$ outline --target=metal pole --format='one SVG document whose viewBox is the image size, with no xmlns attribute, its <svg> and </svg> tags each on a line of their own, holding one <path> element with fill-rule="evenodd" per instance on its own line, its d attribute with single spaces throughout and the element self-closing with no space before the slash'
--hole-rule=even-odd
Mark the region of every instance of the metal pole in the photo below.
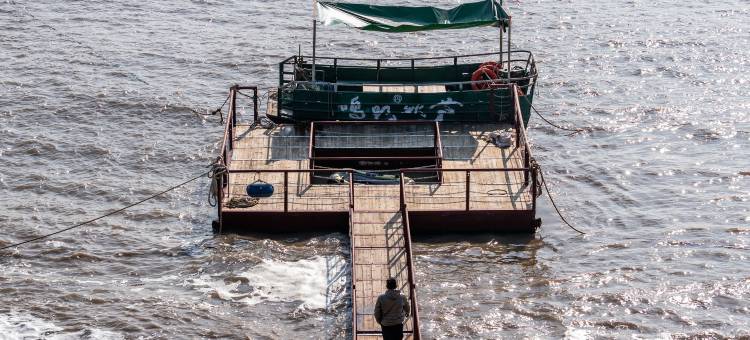
<svg viewBox="0 0 750 340">
<path fill-rule="evenodd" d="M 317 23 L 316 18 L 313 18 L 313 45 L 312 66 L 312 81 L 315 82 L 316 80 L 316 31 Z"/>
<path fill-rule="evenodd" d="M 508 40 L 507 44 L 508 50 L 508 72 L 507 70 L 508 77 L 508 81 L 510 84 L 511 74 L 511 59 L 512 61 L 511 52 L 511 45 L 512 17 L 509 17 L 508 22 Z"/>
<path fill-rule="evenodd" d="M 470 185 L 471 181 L 470 177 L 471 172 L 470 171 L 466 171 L 466 179 L 465 206 L 465 210 L 468 211 L 470 210 Z"/>
<path fill-rule="evenodd" d="M 254 114 L 254 123 L 256 123 L 259 121 L 258 110 L 258 91 L 257 87 L 254 87 L 253 90 L 254 94 L 253 94 Z"/>
<path fill-rule="evenodd" d="M 288 172 L 284 172 L 284 212 L 288 212 Z"/>
<path fill-rule="evenodd" d="M 503 22 L 500 26 L 499 39 L 499 52 L 500 50 L 499 57 L 499 63 L 498 65 L 501 72 L 503 68 L 503 55 L 502 57 L 503 51 L 503 36 L 504 24 Z"/>
</svg>

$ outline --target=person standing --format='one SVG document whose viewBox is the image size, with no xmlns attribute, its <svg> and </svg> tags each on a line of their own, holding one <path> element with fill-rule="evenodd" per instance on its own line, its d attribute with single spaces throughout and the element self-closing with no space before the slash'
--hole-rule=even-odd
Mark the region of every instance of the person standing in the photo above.
<svg viewBox="0 0 750 340">
<path fill-rule="evenodd" d="M 410 315 L 410 306 L 405 296 L 397 289 L 397 283 L 395 278 L 388 278 L 386 282 L 387 291 L 379 296 L 375 304 L 374 313 L 375 320 L 381 325 L 383 340 L 401 340 L 403 337 L 403 326 L 404 320 Z"/>
</svg>

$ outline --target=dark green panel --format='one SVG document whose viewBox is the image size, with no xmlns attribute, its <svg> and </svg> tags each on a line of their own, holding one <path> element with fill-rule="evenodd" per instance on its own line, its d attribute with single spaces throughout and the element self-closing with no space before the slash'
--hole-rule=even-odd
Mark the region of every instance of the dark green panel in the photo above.
<svg viewBox="0 0 750 340">
<path fill-rule="evenodd" d="M 321 120 L 427 120 L 477 122 L 513 122 L 513 114 L 510 93 L 506 90 L 462 91 L 438 93 L 386 93 L 317 91 L 299 89 L 292 91 L 284 91 L 281 98 L 283 110 L 292 113 L 292 118 L 300 121 Z"/>
</svg>

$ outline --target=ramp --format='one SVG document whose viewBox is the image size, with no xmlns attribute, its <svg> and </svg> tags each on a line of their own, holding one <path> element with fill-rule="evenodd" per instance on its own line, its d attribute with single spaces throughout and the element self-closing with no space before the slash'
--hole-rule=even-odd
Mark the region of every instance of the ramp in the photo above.
<svg viewBox="0 0 750 340">
<path fill-rule="evenodd" d="M 353 325 L 353 339 L 381 339 L 380 334 L 381 330 L 373 315 L 375 303 L 379 295 L 385 292 L 385 281 L 390 277 L 396 278 L 400 290 L 409 300 L 411 307 L 411 316 L 404 322 L 405 339 L 419 339 L 418 313 L 414 286 L 410 238 L 408 234 L 408 226 L 401 211 L 383 212 L 363 212 L 351 210 L 352 277 L 353 287 L 352 291 Z"/>
</svg>

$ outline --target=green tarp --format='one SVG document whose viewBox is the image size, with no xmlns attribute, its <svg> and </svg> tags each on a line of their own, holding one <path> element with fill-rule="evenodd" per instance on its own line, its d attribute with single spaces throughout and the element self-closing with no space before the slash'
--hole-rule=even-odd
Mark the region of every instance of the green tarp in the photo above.
<svg viewBox="0 0 750 340">
<path fill-rule="evenodd" d="M 443 9 L 426 6 L 415 7 L 374 5 L 321 1 L 317 3 L 317 12 L 318 18 L 323 24 L 342 23 L 364 30 L 388 32 L 407 32 L 442 29 L 453 29 L 483 26 L 495 26 L 506 25 L 509 15 L 499 2 L 495 0 L 486 0 L 477 2 L 462 4 L 450 9 Z"/>
</svg>

